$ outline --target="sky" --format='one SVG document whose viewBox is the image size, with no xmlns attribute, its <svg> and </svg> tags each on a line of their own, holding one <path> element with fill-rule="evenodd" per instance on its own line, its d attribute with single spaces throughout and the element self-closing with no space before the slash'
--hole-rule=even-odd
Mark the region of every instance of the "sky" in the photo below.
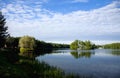
<svg viewBox="0 0 120 78">
<path fill-rule="evenodd" d="M 37 39 L 42 40 L 47 42 L 64 43 L 68 43 L 68 44 L 77 39 L 80 40 L 89 40 L 97 44 L 103 44 L 115 42 L 120 42 L 120 0 L 0 0 L 0 12 L 1 10 L 6 19 L 6 26 L 8 26 L 8 32 L 9 32 L 11 36 L 17 37 L 27 35 L 35 37 Z"/>
</svg>

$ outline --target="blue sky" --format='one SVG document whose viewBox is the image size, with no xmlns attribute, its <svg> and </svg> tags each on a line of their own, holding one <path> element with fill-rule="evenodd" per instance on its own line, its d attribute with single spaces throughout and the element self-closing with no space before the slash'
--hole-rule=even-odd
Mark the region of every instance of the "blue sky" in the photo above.
<svg viewBox="0 0 120 78">
<path fill-rule="evenodd" d="M 40 40 L 43 40 L 49 42 L 68 43 L 69 43 L 75 40 L 75 39 L 84 40 L 91 40 L 93 43 L 102 44 L 114 42 L 120 42 L 120 0 L 0 0 L 0 10 L 2 11 L 6 18 L 6 25 L 8 26 L 9 30 L 8 30 L 11 35 L 14 36 L 20 36 L 29 35 L 34 37 Z"/>
<path fill-rule="evenodd" d="M 44 3 L 42 7 L 52 11 L 64 13 L 68 13 L 73 11 L 82 10 L 87 10 L 85 11 L 89 10 L 96 9 L 106 5 L 112 2 L 114 0 L 49 0 L 49 2 Z"/>
</svg>

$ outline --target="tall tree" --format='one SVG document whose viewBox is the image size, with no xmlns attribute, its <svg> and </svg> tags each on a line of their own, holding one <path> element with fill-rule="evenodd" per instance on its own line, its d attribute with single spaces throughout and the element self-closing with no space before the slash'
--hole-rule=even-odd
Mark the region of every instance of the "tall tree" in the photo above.
<svg viewBox="0 0 120 78">
<path fill-rule="evenodd" d="M 8 32 L 7 31 L 8 27 L 4 25 L 7 23 L 5 22 L 6 20 L 2 14 L 2 12 L 0 12 L 0 48 L 4 47 L 5 42 L 7 35 L 8 37 Z"/>
</svg>

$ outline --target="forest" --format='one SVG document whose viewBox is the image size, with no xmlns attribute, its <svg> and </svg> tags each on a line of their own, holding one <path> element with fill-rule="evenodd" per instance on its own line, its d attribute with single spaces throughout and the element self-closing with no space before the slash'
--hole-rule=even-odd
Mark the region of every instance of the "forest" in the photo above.
<svg viewBox="0 0 120 78">
<path fill-rule="evenodd" d="M 113 43 L 109 44 L 103 45 L 103 48 L 108 49 L 120 49 L 120 43 Z"/>
</svg>

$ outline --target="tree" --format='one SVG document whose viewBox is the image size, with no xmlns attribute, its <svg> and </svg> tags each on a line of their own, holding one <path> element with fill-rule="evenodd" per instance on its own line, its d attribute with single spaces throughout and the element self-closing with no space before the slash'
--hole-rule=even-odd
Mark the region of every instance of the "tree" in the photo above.
<svg viewBox="0 0 120 78">
<path fill-rule="evenodd" d="M 8 27 L 4 25 L 7 23 L 5 22 L 6 20 L 0 11 L 0 48 L 4 47 L 6 38 L 8 36 L 8 32 L 7 31 Z"/>
<path fill-rule="evenodd" d="M 78 45 L 79 40 L 76 40 L 72 42 L 70 46 L 70 49 L 75 50 L 77 50 L 79 48 Z"/>
<path fill-rule="evenodd" d="M 103 45 L 103 48 L 108 49 L 120 49 L 120 43 L 113 43 L 109 44 Z"/>
<path fill-rule="evenodd" d="M 6 47 L 9 48 L 18 48 L 18 45 L 20 37 L 10 37 L 10 36 L 6 38 Z"/>
<path fill-rule="evenodd" d="M 34 49 L 35 45 L 35 38 L 28 36 L 24 36 L 20 38 L 19 43 L 19 47 L 22 48 L 28 48 L 32 50 Z"/>
<path fill-rule="evenodd" d="M 74 50 L 80 49 L 81 50 L 89 50 L 97 48 L 95 44 L 93 44 L 88 40 L 89 41 L 84 41 L 76 40 L 72 42 L 70 46 L 71 49 Z"/>
<path fill-rule="evenodd" d="M 84 42 L 86 47 L 84 48 L 87 50 L 93 49 L 92 48 L 92 44 L 89 40 Z"/>
</svg>

